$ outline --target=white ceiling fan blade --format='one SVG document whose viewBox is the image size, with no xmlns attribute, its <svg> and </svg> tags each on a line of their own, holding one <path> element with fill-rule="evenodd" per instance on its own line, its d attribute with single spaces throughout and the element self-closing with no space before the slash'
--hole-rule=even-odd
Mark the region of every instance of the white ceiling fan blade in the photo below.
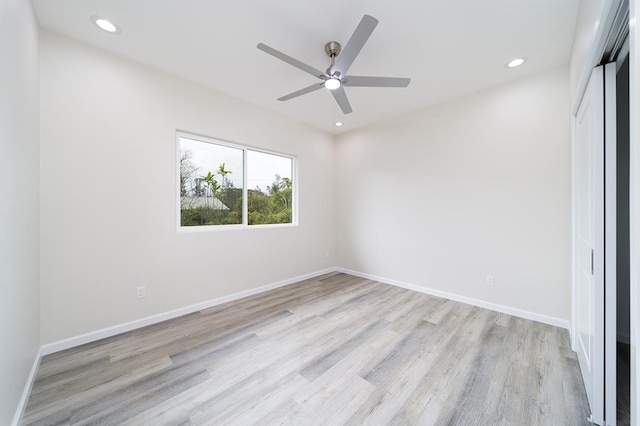
<svg viewBox="0 0 640 426">
<path fill-rule="evenodd" d="M 324 87 L 324 83 L 315 83 L 315 84 L 291 93 L 282 97 L 278 98 L 277 100 L 281 101 L 285 101 L 302 95 L 308 93 L 318 90 Z"/>
<path fill-rule="evenodd" d="M 407 87 L 412 79 L 408 78 L 384 77 L 361 76 L 346 76 L 344 84 L 345 86 L 356 87 Z"/>
<path fill-rule="evenodd" d="M 352 112 L 352 109 L 349 102 L 344 88 L 341 86 L 334 90 L 329 90 L 335 99 L 342 110 L 344 114 L 348 114 Z"/>
<path fill-rule="evenodd" d="M 358 26 L 347 43 L 338 56 L 333 69 L 338 71 L 344 76 L 368 39 L 378 23 L 378 20 L 368 15 L 364 15 Z"/>
<path fill-rule="evenodd" d="M 326 74 L 324 72 L 306 64 L 291 57 L 285 54 L 262 43 L 257 44 L 257 48 L 287 63 L 296 67 L 301 70 L 320 78 Z"/>
</svg>

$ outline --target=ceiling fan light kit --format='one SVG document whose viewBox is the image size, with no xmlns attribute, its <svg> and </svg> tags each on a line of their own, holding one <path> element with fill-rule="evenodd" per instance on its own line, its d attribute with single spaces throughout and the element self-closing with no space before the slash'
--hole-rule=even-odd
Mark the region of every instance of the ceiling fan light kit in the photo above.
<svg viewBox="0 0 640 426">
<path fill-rule="evenodd" d="M 284 101 L 324 88 L 328 88 L 344 114 L 348 114 L 352 112 L 344 87 L 407 87 L 410 82 L 410 78 L 385 77 L 359 76 L 351 76 L 346 73 L 379 22 L 368 14 L 364 16 L 344 48 L 337 41 L 330 41 L 325 46 L 325 53 L 330 57 L 330 67 L 324 72 L 291 57 L 262 43 L 257 44 L 257 48 L 293 66 L 314 76 L 322 81 L 279 98 L 278 101 Z"/>
<path fill-rule="evenodd" d="M 327 79 L 324 84 L 325 87 L 330 90 L 334 90 L 340 87 L 341 86 L 341 82 L 339 79 L 335 78 L 329 78 L 331 79 Z"/>
</svg>

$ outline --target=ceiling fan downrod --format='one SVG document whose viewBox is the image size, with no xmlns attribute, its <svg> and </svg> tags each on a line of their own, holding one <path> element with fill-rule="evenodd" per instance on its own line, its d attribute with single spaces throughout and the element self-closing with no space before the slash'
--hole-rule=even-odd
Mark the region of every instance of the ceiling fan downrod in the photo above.
<svg viewBox="0 0 640 426">
<path fill-rule="evenodd" d="M 331 62 L 329 68 L 327 68 L 326 73 L 330 76 L 335 76 L 332 69 L 335 64 L 336 57 L 338 56 L 341 51 L 341 46 L 339 42 L 333 41 L 329 41 L 325 46 L 325 52 L 330 58 Z M 339 78 L 339 71 L 335 77 Z"/>
</svg>

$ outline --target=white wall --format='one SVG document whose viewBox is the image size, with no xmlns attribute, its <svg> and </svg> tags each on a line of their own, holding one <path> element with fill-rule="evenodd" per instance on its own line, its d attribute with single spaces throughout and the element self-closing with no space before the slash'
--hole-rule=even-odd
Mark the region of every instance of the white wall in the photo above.
<svg viewBox="0 0 640 426">
<path fill-rule="evenodd" d="M 316 271 L 335 265 L 332 190 L 334 140 L 331 136 L 202 87 L 43 30 L 41 38 L 42 216 L 41 289 L 42 343 L 48 343 Z M 299 169 L 299 227 L 192 233 L 176 233 L 176 129 L 296 155 Z M 146 299 L 135 299 L 135 286 L 146 285 Z M 332 255 L 325 259 L 326 249 Z"/>
<path fill-rule="evenodd" d="M 22 0 L 0 0 L 0 111 L 0 332 L 0 424 L 7 425 L 11 423 L 39 347 L 39 141 L 38 30 L 30 2 Z"/>
<path fill-rule="evenodd" d="M 563 67 L 378 125 L 341 135 L 337 142 L 337 173 L 338 263 L 344 268 L 565 320 L 570 319 L 570 239 L 571 219 L 569 87 L 569 69 Z M 495 275 L 495 287 L 485 285 L 486 274 Z"/>
</svg>

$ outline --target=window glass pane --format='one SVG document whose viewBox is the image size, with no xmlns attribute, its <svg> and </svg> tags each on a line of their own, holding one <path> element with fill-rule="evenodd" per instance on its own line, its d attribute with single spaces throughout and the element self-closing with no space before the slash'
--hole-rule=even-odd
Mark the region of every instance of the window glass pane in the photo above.
<svg viewBox="0 0 640 426">
<path fill-rule="evenodd" d="M 243 150 L 216 144 L 180 137 L 180 220 L 181 226 L 202 226 L 213 225 L 242 224 L 243 160 Z"/>
<path fill-rule="evenodd" d="M 248 220 L 248 225 L 267 224 L 292 223 L 292 197 L 293 187 L 292 177 L 293 159 L 286 157 L 248 150 L 247 155 Z"/>
</svg>

